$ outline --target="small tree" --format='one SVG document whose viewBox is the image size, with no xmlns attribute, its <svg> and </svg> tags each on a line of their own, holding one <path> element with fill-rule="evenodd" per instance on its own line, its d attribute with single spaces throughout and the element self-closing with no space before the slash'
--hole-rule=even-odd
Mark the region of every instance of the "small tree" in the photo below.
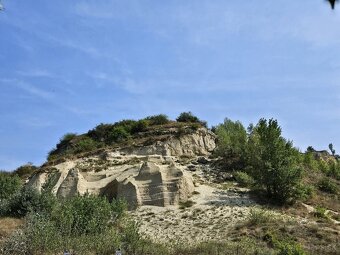
<svg viewBox="0 0 340 255">
<path fill-rule="evenodd" d="M 333 147 L 333 145 L 331 142 L 329 145 L 329 149 L 331 152 L 334 157 L 335 155 L 335 151 Z"/>
<path fill-rule="evenodd" d="M 215 129 L 215 133 L 217 134 L 217 147 L 215 151 L 216 155 L 223 157 L 225 163 L 225 167 L 231 170 L 240 170 L 244 167 L 246 143 L 247 143 L 247 133 L 242 123 L 238 121 L 234 122 L 231 120 L 226 118 L 223 124 L 218 125 Z"/>
<path fill-rule="evenodd" d="M 293 147 L 292 142 L 285 140 L 281 135 L 281 129 L 276 120 L 272 119 L 268 121 L 264 119 L 260 119 L 260 120 L 250 135 L 248 146 L 248 163 L 250 166 L 250 171 L 258 186 L 264 189 L 268 197 L 273 199 L 280 203 L 284 203 L 288 201 L 294 200 L 297 194 L 297 189 L 300 183 L 301 177 L 301 170 L 298 164 L 298 151 Z"/>
<path fill-rule="evenodd" d="M 308 146 L 306 150 L 306 152 L 315 152 L 315 150 L 312 146 Z"/>
</svg>

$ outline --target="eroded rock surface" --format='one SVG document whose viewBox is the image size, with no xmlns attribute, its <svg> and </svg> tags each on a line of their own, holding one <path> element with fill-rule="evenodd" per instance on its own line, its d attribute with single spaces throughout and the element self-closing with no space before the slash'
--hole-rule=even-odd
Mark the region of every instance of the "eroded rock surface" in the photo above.
<svg viewBox="0 0 340 255">
<path fill-rule="evenodd" d="M 165 207 L 171 205 L 175 205 L 182 201 L 186 201 L 192 194 L 194 187 L 191 173 L 184 170 L 187 169 L 186 165 L 180 163 L 182 158 L 192 159 L 209 155 L 215 146 L 215 135 L 203 127 L 190 134 L 181 135 L 174 135 L 164 141 L 157 140 L 152 144 L 145 146 L 132 146 L 128 148 L 108 150 L 98 155 L 94 155 L 63 162 L 55 165 L 46 169 L 42 168 L 40 172 L 30 178 L 28 185 L 41 190 L 44 184 L 52 178 L 53 191 L 57 196 L 64 197 L 69 197 L 79 194 L 84 194 L 86 193 L 107 196 L 109 199 L 126 198 L 130 208 L 135 208 L 142 205 L 153 205 Z"/>
</svg>

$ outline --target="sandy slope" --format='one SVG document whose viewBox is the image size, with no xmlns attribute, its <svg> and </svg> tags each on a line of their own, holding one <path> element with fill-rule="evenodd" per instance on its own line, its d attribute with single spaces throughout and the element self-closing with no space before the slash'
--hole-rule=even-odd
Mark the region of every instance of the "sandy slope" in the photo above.
<svg viewBox="0 0 340 255">
<path fill-rule="evenodd" d="M 141 232 L 153 240 L 163 242 L 178 242 L 176 241 L 192 242 L 212 240 L 221 240 L 227 236 L 229 227 L 246 218 L 249 212 L 256 204 L 250 197 L 246 190 L 238 188 L 230 188 L 226 190 L 206 184 L 202 184 L 195 188 L 195 193 L 191 199 L 195 204 L 189 208 L 181 209 L 177 206 L 169 207 L 165 208 L 152 206 L 144 206 L 131 213 L 136 220 L 141 224 Z"/>
</svg>

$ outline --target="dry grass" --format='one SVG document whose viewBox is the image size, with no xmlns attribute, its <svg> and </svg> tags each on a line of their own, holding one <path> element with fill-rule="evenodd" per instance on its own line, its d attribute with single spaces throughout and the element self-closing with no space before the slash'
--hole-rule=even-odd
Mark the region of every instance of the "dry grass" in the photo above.
<svg viewBox="0 0 340 255">
<path fill-rule="evenodd" d="M 4 217 L 5 218 L 0 218 L 0 242 L 4 239 L 8 237 L 24 223 L 23 219 L 14 218 Z"/>
</svg>

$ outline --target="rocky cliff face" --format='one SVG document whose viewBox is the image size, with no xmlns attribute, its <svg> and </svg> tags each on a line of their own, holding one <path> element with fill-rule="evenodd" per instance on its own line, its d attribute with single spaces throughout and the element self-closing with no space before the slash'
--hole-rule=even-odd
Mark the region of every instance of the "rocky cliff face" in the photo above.
<svg viewBox="0 0 340 255">
<path fill-rule="evenodd" d="M 155 139 L 151 144 L 142 146 L 133 145 L 123 148 L 109 149 L 96 155 L 87 156 L 73 160 L 69 159 L 64 162 L 51 166 L 42 168 L 40 172 L 32 176 L 27 184 L 40 190 L 47 181 L 53 186 L 53 191 L 57 196 L 66 197 L 88 193 L 106 196 L 110 199 L 125 198 L 131 209 L 141 205 L 152 205 L 161 206 L 176 205 L 180 201 L 186 201 L 191 195 L 194 189 L 192 178 L 190 173 L 185 170 L 188 167 L 183 163 L 183 158 L 192 159 L 202 156 L 207 156 L 211 153 L 215 146 L 215 138 L 214 134 L 204 128 L 200 128 L 189 134 L 180 135 L 175 133 L 165 140 Z"/>
</svg>

